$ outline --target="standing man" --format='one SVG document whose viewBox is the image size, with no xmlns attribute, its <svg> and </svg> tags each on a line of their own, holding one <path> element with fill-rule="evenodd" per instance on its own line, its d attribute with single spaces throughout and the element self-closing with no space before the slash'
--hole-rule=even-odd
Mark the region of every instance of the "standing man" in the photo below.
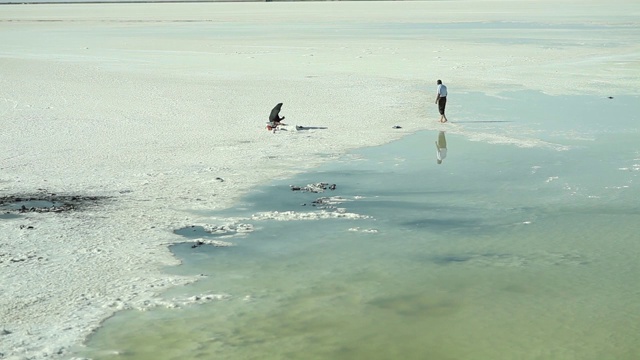
<svg viewBox="0 0 640 360">
<path fill-rule="evenodd" d="M 438 106 L 438 109 L 441 116 L 440 121 L 442 123 L 444 123 L 448 121 L 445 115 L 445 111 L 447 94 L 447 87 L 443 84 L 441 80 L 437 80 L 437 96 L 435 102 Z"/>
</svg>

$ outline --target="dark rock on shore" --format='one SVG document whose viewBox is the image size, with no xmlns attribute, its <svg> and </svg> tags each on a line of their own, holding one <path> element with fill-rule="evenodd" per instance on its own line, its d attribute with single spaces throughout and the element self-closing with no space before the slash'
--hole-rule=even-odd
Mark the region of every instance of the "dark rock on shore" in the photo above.
<svg viewBox="0 0 640 360">
<path fill-rule="evenodd" d="M 35 194 L 25 194 L 0 196 L 0 210 L 6 214 L 15 213 L 27 213 L 32 212 L 43 213 L 47 213 L 51 212 L 56 213 L 70 211 L 80 210 L 84 207 L 89 206 L 96 205 L 101 201 L 107 199 L 107 197 L 95 196 L 71 195 L 60 195 L 53 193 L 49 193 L 42 191 Z"/>
<path fill-rule="evenodd" d="M 335 190 L 336 188 L 336 184 L 322 183 L 317 183 L 313 184 L 309 184 L 303 187 L 292 185 L 290 185 L 291 190 L 294 191 L 310 192 L 317 193 L 323 192 L 328 189 L 329 190 Z"/>
</svg>

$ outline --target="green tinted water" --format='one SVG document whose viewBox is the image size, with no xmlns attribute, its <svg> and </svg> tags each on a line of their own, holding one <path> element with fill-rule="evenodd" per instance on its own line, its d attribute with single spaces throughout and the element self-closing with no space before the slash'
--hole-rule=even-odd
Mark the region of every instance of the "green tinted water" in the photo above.
<svg viewBox="0 0 640 360">
<path fill-rule="evenodd" d="M 368 217 L 297 221 L 248 220 L 256 229 L 246 237 L 233 239 L 234 247 L 176 245 L 172 249 L 185 265 L 169 270 L 174 273 L 208 275 L 200 282 L 168 292 L 166 298 L 204 294 L 226 294 L 225 299 L 180 308 L 122 312 L 109 320 L 89 341 L 81 355 L 99 359 L 573 359 L 636 359 L 640 351 L 638 257 L 640 148 L 638 118 L 640 103 L 637 98 L 605 100 L 585 97 L 551 97 L 529 93 L 512 93 L 489 101 L 480 94 L 464 94 L 457 98 L 476 107 L 444 127 L 448 152 L 442 164 L 435 163 L 439 130 L 421 132 L 384 146 L 360 150 L 318 170 L 254 190 L 237 208 L 211 218 L 249 216 L 264 211 L 318 212 L 311 202 L 319 197 L 334 196 L 343 199 L 336 207 Z M 336 190 L 319 194 L 290 191 L 289 186 L 319 182 L 336 183 Z M 606 117 L 617 117 L 616 123 L 601 121 Z M 546 104 L 544 110 L 531 104 Z"/>
</svg>

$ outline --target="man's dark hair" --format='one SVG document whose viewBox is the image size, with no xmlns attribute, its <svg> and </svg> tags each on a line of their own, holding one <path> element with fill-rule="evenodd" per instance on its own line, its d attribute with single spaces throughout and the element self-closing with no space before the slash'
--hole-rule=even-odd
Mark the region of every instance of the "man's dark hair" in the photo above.
<svg viewBox="0 0 640 360">
<path fill-rule="evenodd" d="M 437 84 L 439 85 L 443 83 L 442 82 L 441 80 L 437 80 Z"/>
</svg>

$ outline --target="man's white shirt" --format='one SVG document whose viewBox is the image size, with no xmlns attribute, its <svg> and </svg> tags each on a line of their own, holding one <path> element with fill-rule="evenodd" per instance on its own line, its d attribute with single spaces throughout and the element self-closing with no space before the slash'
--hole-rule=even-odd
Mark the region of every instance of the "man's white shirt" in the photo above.
<svg viewBox="0 0 640 360">
<path fill-rule="evenodd" d="M 447 87 L 443 84 L 439 84 L 437 88 L 437 95 L 438 93 L 440 97 L 446 97 L 447 95 Z"/>
</svg>

